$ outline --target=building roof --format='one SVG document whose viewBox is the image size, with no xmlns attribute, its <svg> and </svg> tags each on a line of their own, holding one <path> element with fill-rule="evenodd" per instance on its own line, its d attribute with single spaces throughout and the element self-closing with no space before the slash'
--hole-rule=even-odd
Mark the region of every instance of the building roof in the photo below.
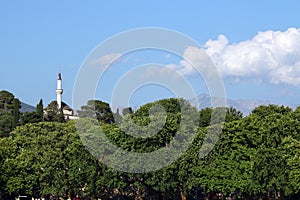
<svg viewBox="0 0 300 200">
<path fill-rule="evenodd" d="M 73 111 L 73 109 L 64 102 L 62 102 L 62 106 L 61 104 L 63 110 L 68 110 Z"/>
</svg>

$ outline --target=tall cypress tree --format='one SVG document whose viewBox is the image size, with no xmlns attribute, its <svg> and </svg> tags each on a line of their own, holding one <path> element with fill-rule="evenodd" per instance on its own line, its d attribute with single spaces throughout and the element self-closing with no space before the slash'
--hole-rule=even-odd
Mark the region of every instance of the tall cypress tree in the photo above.
<svg viewBox="0 0 300 200">
<path fill-rule="evenodd" d="M 41 120 L 42 122 L 43 120 L 43 101 L 41 98 L 40 100 L 36 107 L 36 112 L 38 116 Z"/>
</svg>

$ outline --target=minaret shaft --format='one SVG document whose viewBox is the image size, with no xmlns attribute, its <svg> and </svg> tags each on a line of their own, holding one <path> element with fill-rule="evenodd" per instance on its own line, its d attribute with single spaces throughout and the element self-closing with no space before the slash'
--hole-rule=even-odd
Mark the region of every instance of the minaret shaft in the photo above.
<svg viewBox="0 0 300 200">
<path fill-rule="evenodd" d="M 62 92 L 63 94 L 62 84 L 61 73 L 59 73 L 58 76 L 57 83 L 57 87 L 56 91 L 57 99 L 58 109 L 61 109 L 62 103 Z"/>
</svg>

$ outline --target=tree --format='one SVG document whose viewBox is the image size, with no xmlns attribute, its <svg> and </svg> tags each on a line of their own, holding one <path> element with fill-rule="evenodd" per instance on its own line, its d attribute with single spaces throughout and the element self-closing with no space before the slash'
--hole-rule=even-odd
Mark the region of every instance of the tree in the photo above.
<svg viewBox="0 0 300 200">
<path fill-rule="evenodd" d="M 0 137 L 7 136 L 8 136 L 11 131 L 15 128 L 19 121 L 20 116 L 19 118 L 20 113 L 19 111 L 21 102 L 18 99 L 14 98 L 14 95 L 7 91 L 3 90 L 0 93 Z"/>
<path fill-rule="evenodd" d="M 279 112 L 275 113 L 270 111 L 270 115 L 264 116 L 264 120 L 259 120 L 256 126 L 258 130 L 256 140 L 257 145 L 256 150 L 256 154 L 253 160 L 254 161 L 253 172 L 255 175 L 253 178 L 254 191 L 262 194 L 266 196 L 273 196 L 274 198 L 278 198 L 278 196 L 284 196 L 285 190 L 289 189 L 285 186 L 288 184 L 287 166 L 286 161 L 284 157 L 284 150 L 283 139 L 288 136 L 294 134 L 294 132 L 298 132 L 293 125 L 295 123 L 291 119 L 289 114 L 285 110 L 284 108 L 284 112 Z M 276 107 L 271 107 L 272 109 L 275 108 L 276 111 L 278 111 Z M 261 116 L 253 115 L 253 116 L 258 118 Z"/>
<path fill-rule="evenodd" d="M 139 116 L 149 116 L 152 108 L 157 109 L 158 109 L 167 113 L 174 113 L 172 114 L 180 113 L 183 105 L 189 103 L 184 100 L 185 99 L 175 98 L 171 98 L 167 99 L 162 99 L 154 102 L 148 103 L 140 107 L 134 114 L 134 116 L 138 117 Z"/>
<path fill-rule="evenodd" d="M 78 110 L 79 117 L 93 117 L 97 119 L 99 121 L 108 124 L 114 123 L 114 119 L 113 114 L 110 107 L 108 103 L 98 100 L 89 100 L 87 103 L 87 105 L 81 107 L 81 110 Z"/>
<path fill-rule="evenodd" d="M 19 121 L 20 117 L 20 113 L 19 109 L 21 108 L 21 102 L 19 101 L 20 100 L 15 98 L 13 101 L 13 122 L 12 124 L 13 128 L 16 127 Z"/>
<path fill-rule="evenodd" d="M 202 127 L 207 127 L 216 123 L 221 123 L 223 119 L 225 120 L 222 122 L 229 122 L 242 119 L 243 117 L 243 116 L 242 112 L 239 111 L 232 107 L 228 108 L 218 107 L 216 108 L 205 108 L 199 111 L 200 118 L 199 122 L 199 126 Z M 226 114 L 225 118 L 222 117 Z"/>
<path fill-rule="evenodd" d="M 249 193 L 249 187 L 252 182 L 253 174 L 252 170 L 254 161 L 253 160 L 256 147 L 255 145 L 256 134 L 256 130 L 253 128 L 254 124 L 248 125 L 249 121 L 255 123 L 255 119 L 244 118 L 240 120 L 229 123 L 225 123 L 222 134 L 213 149 L 204 160 L 204 165 L 195 167 L 199 177 L 199 181 L 207 193 L 216 194 L 214 193 L 220 192 L 225 195 L 233 194 L 238 190 L 241 194 Z"/>
<path fill-rule="evenodd" d="M 0 138 L 0 186 L 1 184 L 0 191 L 0 199 L 12 199 L 10 195 L 8 194 L 6 186 L 7 181 L 9 178 L 9 171 L 12 169 L 8 169 L 5 165 L 5 161 L 6 163 L 12 156 L 16 155 L 16 148 L 18 148 L 14 145 L 12 137 L 2 137 L 4 138 Z"/>
<path fill-rule="evenodd" d="M 294 196 L 294 199 L 299 199 L 300 195 L 300 170 L 299 172 L 300 166 L 300 141 L 290 136 L 286 137 L 283 141 L 285 154 L 285 158 L 287 162 L 288 176 L 288 190 L 286 193 Z M 294 194 L 298 194 L 299 195 L 294 195 Z"/>
<path fill-rule="evenodd" d="M 16 128 L 10 137 L 0 141 L 0 159 L 1 168 L 4 172 L 0 172 L 1 180 L 1 184 L 7 196 L 16 196 L 19 194 L 25 194 L 31 197 L 39 198 L 44 195 L 48 200 L 50 195 L 57 197 L 69 197 L 72 199 L 77 195 L 83 197 L 86 195 L 92 196 L 91 192 L 95 191 L 96 183 L 95 178 L 99 173 L 98 162 L 93 158 L 82 144 L 74 126 L 72 121 L 67 123 L 47 122 L 32 124 L 27 124 Z"/>
<path fill-rule="evenodd" d="M 1 91 L 0 92 L 0 112 L 4 112 L 6 111 L 10 112 L 13 108 L 14 95 L 11 93 L 7 91 L 3 90 Z"/>
<path fill-rule="evenodd" d="M 212 108 L 205 108 L 199 111 L 200 120 L 199 118 L 199 126 L 202 127 L 206 127 L 210 125 L 211 118 Z"/>
<path fill-rule="evenodd" d="M 45 121 L 56 122 L 63 122 L 65 121 L 64 116 L 62 111 L 63 110 L 58 108 L 58 105 L 56 101 L 52 101 L 45 109 Z"/>
<path fill-rule="evenodd" d="M 227 122 L 231 122 L 237 120 L 239 120 L 243 118 L 243 113 L 232 107 L 230 107 L 226 109 L 226 116 L 225 121 Z"/>
<path fill-rule="evenodd" d="M 22 112 L 20 124 L 23 125 L 27 124 L 28 123 L 34 123 L 41 122 L 41 119 L 39 115 L 35 112 L 24 112 L 23 114 Z"/>
<path fill-rule="evenodd" d="M 274 113 L 285 115 L 292 112 L 292 109 L 288 107 L 275 105 L 273 104 L 271 104 L 267 106 L 263 105 L 257 107 L 250 113 L 252 114 L 259 115 L 257 116 L 263 117 L 267 116 L 271 114 L 276 114 Z"/>
<path fill-rule="evenodd" d="M 6 112 L 2 112 L 0 118 L 0 137 L 7 137 L 9 134 L 13 129 L 13 120 L 14 120 L 12 115 L 10 114 L 12 113 Z"/>
<path fill-rule="evenodd" d="M 37 116 L 41 119 L 42 122 L 44 113 L 43 106 L 43 101 L 41 98 L 40 100 L 36 107 L 36 112 Z"/>
</svg>

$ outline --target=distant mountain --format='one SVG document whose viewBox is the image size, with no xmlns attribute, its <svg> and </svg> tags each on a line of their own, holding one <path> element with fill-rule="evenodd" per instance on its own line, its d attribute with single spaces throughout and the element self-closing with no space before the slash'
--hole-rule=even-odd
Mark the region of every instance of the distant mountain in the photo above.
<svg viewBox="0 0 300 200">
<path fill-rule="evenodd" d="M 225 98 L 227 107 L 233 107 L 242 112 L 244 116 L 245 116 L 249 115 L 254 108 L 260 105 L 268 105 L 273 103 L 269 101 L 259 100 L 238 100 L 226 99 Z M 195 106 L 199 109 L 207 108 L 208 107 L 212 107 L 212 102 L 211 104 L 212 101 L 214 105 L 217 105 L 215 107 L 221 106 L 224 101 L 224 99 L 219 97 L 211 97 L 207 94 L 202 94 L 192 99 L 191 98 L 190 103 L 194 106 Z M 198 106 L 197 104 L 198 101 Z"/>
<path fill-rule="evenodd" d="M 33 106 L 27 104 L 23 102 L 21 102 L 21 107 L 20 112 L 22 113 L 27 112 L 31 112 L 36 111 L 36 108 Z"/>
</svg>

